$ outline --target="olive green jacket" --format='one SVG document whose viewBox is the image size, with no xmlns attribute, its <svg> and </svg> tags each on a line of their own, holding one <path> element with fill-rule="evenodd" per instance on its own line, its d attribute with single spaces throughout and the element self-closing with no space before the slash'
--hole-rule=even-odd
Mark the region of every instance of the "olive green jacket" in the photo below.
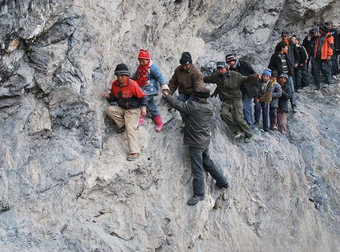
<svg viewBox="0 0 340 252">
<path fill-rule="evenodd" d="M 229 102 L 234 100 L 241 99 L 242 99 L 242 94 L 240 90 L 240 86 L 251 79 L 253 79 L 254 74 L 247 77 L 246 77 L 235 71 L 227 71 L 229 72 L 223 75 L 217 74 L 211 76 L 207 76 L 202 79 L 206 83 L 213 83 L 217 84 L 217 92 L 221 101 Z"/>
</svg>

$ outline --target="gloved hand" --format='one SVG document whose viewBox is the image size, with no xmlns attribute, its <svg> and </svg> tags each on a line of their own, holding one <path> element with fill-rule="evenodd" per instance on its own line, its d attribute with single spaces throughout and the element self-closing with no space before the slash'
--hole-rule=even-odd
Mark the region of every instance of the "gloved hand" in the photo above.
<svg viewBox="0 0 340 252">
<path fill-rule="evenodd" d="M 210 97 L 215 98 L 217 97 L 218 92 L 217 88 L 216 88 L 213 93 Z"/>
</svg>

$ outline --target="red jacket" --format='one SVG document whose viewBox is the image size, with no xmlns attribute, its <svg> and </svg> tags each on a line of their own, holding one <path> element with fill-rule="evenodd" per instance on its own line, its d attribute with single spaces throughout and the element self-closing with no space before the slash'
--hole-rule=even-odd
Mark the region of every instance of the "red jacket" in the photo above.
<svg viewBox="0 0 340 252">
<path fill-rule="evenodd" d="M 321 51 L 321 60 L 326 60 L 327 57 L 331 57 L 333 54 L 333 49 L 334 39 L 332 35 L 329 32 L 325 35 L 325 39 L 322 46 Z M 319 36 L 316 43 L 314 55 L 314 58 L 316 58 L 317 51 L 319 43 L 321 36 Z"/>
<path fill-rule="evenodd" d="M 109 101 L 117 102 L 119 106 L 124 108 L 125 109 L 138 108 L 142 106 L 147 106 L 147 95 L 143 93 L 136 81 L 133 80 L 128 77 L 127 78 L 123 84 L 121 84 L 116 80 L 112 82 L 112 84 Z"/>
</svg>

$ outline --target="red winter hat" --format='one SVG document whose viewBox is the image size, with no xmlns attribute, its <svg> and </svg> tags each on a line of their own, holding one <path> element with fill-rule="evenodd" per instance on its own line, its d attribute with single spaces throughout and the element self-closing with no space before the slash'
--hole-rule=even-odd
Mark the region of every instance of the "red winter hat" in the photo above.
<svg viewBox="0 0 340 252">
<path fill-rule="evenodd" d="M 145 49 L 140 49 L 138 56 L 138 59 L 145 59 L 150 60 L 150 58 L 149 51 Z"/>
</svg>

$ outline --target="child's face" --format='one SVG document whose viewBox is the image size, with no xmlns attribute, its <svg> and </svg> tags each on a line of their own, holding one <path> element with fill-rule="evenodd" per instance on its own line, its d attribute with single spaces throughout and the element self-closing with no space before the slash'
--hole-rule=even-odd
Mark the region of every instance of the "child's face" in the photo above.
<svg viewBox="0 0 340 252">
<path fill-rule="evenodd" d="M 272 82 L 277 82 L 277 77 L 275 76 L 273 76 L 270 78 Z"/>
</svg>

